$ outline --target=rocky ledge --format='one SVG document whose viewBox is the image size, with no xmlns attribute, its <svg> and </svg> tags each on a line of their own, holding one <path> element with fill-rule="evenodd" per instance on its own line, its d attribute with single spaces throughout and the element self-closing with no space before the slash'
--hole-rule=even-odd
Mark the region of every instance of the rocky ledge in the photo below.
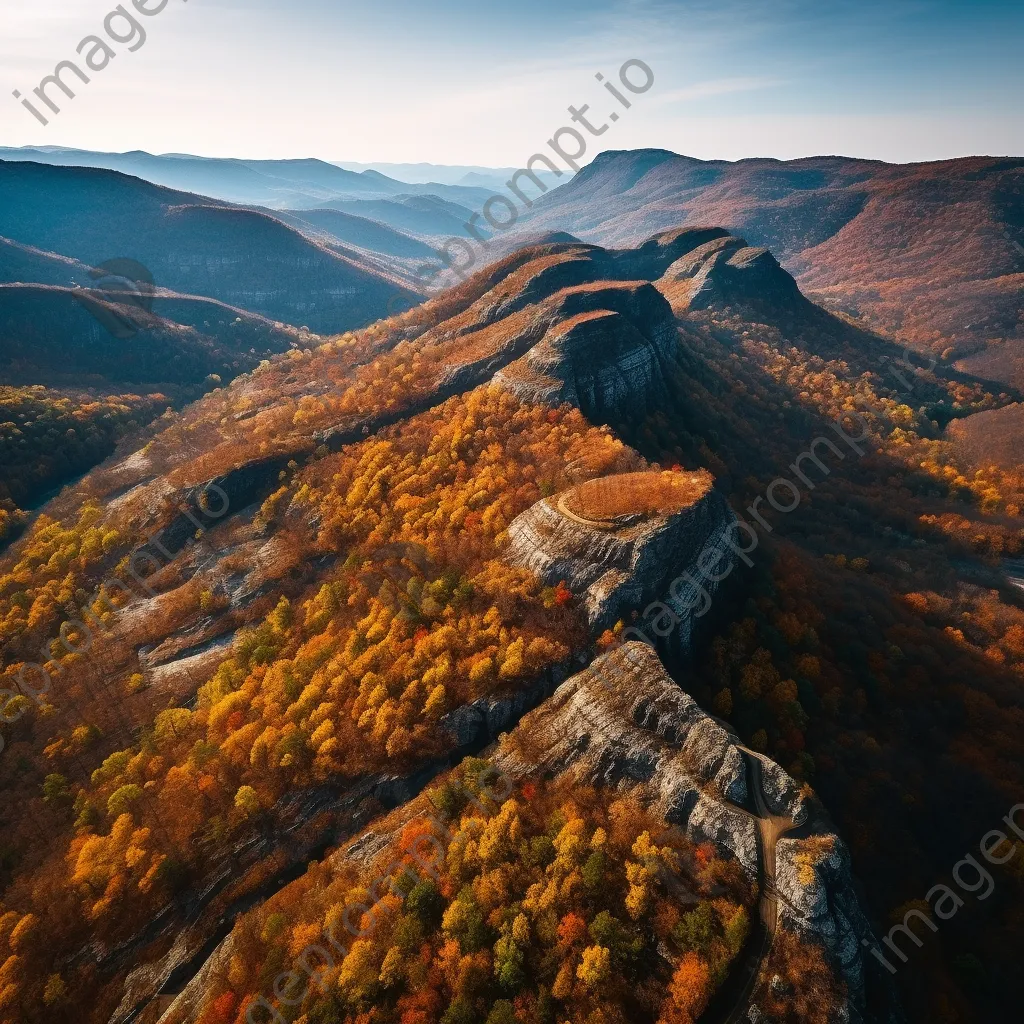
<svg viewBox="0 0 1024 1024">
<path fill-rule="evenodd" d="M 823 948 L 842 987 L 835 994 L 842 1022 L 902 1020 L 891 993 L 883 1010 L 870 1013 L 866 1007 L 865 974 L 870 950 L 879 946 L 858 903 L 847 850 L 812 794 L 773 762 L 746 749 L 732 732 L 707 714 L 668 675 L 652 647 L 632 641 L 599 658 L 561 685 L 543 705 L 524 717 L 517 728 L 502 739 L 490 760 L 511 776 L 565 776 L 582 785 L 629 791 L 697 842 L 711 842 L 734 856 L 761 890 L 763 922 L 770 937 L 785 929 Z M 770 938 L 760 966 L 769 962 Z M 756 1014 L 756 994 L 750 1011 Z"/>
<path fill-rule="evenodd" d="M 747 775 L 743 756 L 726 730 L 700 709 L 696 702 L 670 679 L 652 647 L 634 641 L 594 660 L 590 666 L 564 682 L 544 704 L 523 718 L 516 730 L 503 739 L 492 760 L 511 776 L 568 774 L 584 785 L 627 789 L 642 788 L 644 800 L 659 810 L 668 822 L 685 829 L 697 842 L 710 841 L 732 852 L 750 874 L 756 874 L 758 862 L 756 825 L 743 808 L 748 802 Z"/>
<path fill-rule="evenodd" d="M 603 282 L 566 289 L 556 294 L 539 309 L 537 317 L 548 325 L 543 337 L 526 354 L 498 371 L 493 380 L 526 401 L 554 404 L 568 402 L 580 408 L 589 418 L 599 423 L 625 411 L 636 415 L 656 406 L 666 393 L 665 374 L 677 357 L 677 329 L 670 306 L 651 284 L 644 282 Z"/>
<path fill-rule="evenodd" d="M 694 620 L 705 610 L 703 597 L 714 593 L 714 577 L 724 578 L 734 556 L 726 544 L 736 518 L 706 472 L 684 473 L 651 471 L 600 478 L 538 502 L 510 523 L 508 560 L 533 571 L 550 586 L 562 582 L 583 599 L 591 628 L 597 633 L 637 610 L 650 620 L 654 636 L 673 639 L 677 653 L 690 654 Z"/>
<path fill-rule="evenodd" d="M 658 287 L 676 310 L 702 310 L 711 308 L 744 307 L 762 311 L 795 311 L 808 305 L 791 275 L 783 269 L 768 249 L 748 246 L 744 239 L 732 236 L 720 236 L 705 242 L 672 263 L 658 283 Z"/>
</svg>

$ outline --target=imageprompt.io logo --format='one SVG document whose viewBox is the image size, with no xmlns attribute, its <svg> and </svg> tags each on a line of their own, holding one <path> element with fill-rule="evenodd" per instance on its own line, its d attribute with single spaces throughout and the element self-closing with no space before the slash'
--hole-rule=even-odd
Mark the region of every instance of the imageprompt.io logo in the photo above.
<svg viewBox="0 0 1024 1024">
<path fill-rule="evenodd" d="M 146 326 L 145 322 L 152 310 L 155 291 L 154 277 L 145 266 L 131 258 L 116 258 L 104 262 L 89 271 L 90 278 L 97 283 L 94 287 L 79 287 L 71 294 L 101 325 L 110 335 L 119 340 L 131 340 Z"/>
</svg>

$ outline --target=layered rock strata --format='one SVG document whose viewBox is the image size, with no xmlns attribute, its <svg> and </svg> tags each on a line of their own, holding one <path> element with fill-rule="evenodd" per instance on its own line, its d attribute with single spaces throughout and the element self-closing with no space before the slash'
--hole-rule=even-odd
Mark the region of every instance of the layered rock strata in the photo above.
<svg viewBox="0 0 1024 1024">
<path fill-rule="evenodd" d="M 684 829 L 697 841 L 710 841 L 730 851 L 750 874 L 756 874 L 758 861 L 756 827 L 744 808 L 749 799 L 745 760 L 729 733 L 699 708 L 695 701 L 671 680 L 651 646 L 633 641 L 601 657 L 562 684 L 544 704 L 523 718 L 516 730 L 503 739 L 493 758 L 494 764 L 514 777 L 537 774 L 569 775 L 580 784 L 623 789 L 641 788 L 643 799 L 657 808 L 667 821 Z"/>
<path fill-rule="evenodd" d="M 777 931 L 783 928 L 824 949 L 844 989 L 833 994 L 838 1004 L 836 1021 L 901 1020 L 895 1001 L 874 1016 L 866 1009 L 865 974 L 870 950 L 879 947 L 856 896 L 848 851 L 808 791 L 773 762 L 746 749 L 730 731 L 704 712 L 668 675 L 653 648 L 633 641 L 599 658 L 561 685 L 545 703 L 525 717 L 492 754 L 493 763 L 511 776 L 567 776 L 578 784 L 631 792 L 698 843 L 708 841 L 732 853 L 761 889 L 763 924 L 768 935 L 762 967 Z"/>
<path fill-rule="evenodd" d="M 720 236 L 708 241 L 682 256 L 667 268 L 658 286 L 676 309 L 698 310 L 739 306 L 777 311 L 801 309 L 808 305 L 791 275 L 786 272 L 767 249 L 749 246 L 744 239 L 731 236 Z"/>
<path fill-rule="evenodd" d="M 550 586 L 564 581 L 572 592 L 582 597 L 591 628 L 598 633 L 620 620 L 629 621 L 634 611 L 650 620 L 651 638 L 671 638 L 670 645 L 682 654 L 690 654 L 694 621 L 705 612 L 719 580 L 726 578 L 735 556 L 729 545 L 736 520 L 726 501 L 713 488 L 709 474 L 646 472 L 604 478 L 600 486 L 611 493 L 602 502 L 579 500 L 579 491 L 599 483 L 595 480 L 562 494 L 540 500 L 509 525 L 509 561 L 532 570 Z M 662 500 L 662 508 L 651 507 L 650 492 L 667 477 L 686 495 L 683 501 Z M 610 506 L 619 514 L 607 519 L 601 506 Z"/>
<path fill-rule="evenodd" d="M 605 421 L 624 412 L 640 414 L 655 407 L 666 395 L 665 377 L 676 356 L 676 326 L 670 307 L 651 284 L 634 282 L 593 284 L 561 290 L 538 310 L 538 318 L 547 324 L 544 335 L 524 355 L 498 371 L 493 380 L 524 400 L 554 405 L 566 402 L 576 406 L 594 421 Z"/>
</svg>

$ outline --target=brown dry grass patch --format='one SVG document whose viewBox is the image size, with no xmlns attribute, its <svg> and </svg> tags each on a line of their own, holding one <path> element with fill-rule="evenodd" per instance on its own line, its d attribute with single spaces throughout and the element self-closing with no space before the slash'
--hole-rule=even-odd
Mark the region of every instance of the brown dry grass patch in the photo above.
<svg viewBox="0 0 1024 1024">
<path fill-rule="evenodd" d="M 567 493 L 561 500 L 563 507 L 581 518 L 597 522 L 614 521 L 624 517 L 638 514 L 647 517 L 674 513 L 690 507 L 706 495 L 712 486 L 713 478 L 705 469 L 694 472 L 659 471 L 630 473 L 598 478 L 585 482 Z"/>
</svg>

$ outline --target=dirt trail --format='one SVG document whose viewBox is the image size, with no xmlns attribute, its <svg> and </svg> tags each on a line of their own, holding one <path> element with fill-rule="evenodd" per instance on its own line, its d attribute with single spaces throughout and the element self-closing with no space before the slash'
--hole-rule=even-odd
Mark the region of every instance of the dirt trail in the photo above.
<svg viewBox="0 0 1024 1024">
<path fill-rule="evenodd" d="M 773 945 L 779 922 L 779 894 L 776 883 L 776 849 L 779 838 L 799 827 L 803 823 L 789 816 L 775 813 L 770 806 L 764 792 L 761 769 L 762 763 L 772 763 L 763 755 L 743 746 L 728 723 L 716 719 L 733 737 L 747 764 L 748 790 L 756 812 L 730 802 L 733 808 L 756 822 L 758 830 L 759 872 L 758 880 L 760 893 L 758 926 L 751 938 L 743 964 L 737 964 L 734 976 L 713 1001 L 701 1019 L 701 1024 L 741 1024 L 748 1019 L 748 1009 Z"/>
</svg>

